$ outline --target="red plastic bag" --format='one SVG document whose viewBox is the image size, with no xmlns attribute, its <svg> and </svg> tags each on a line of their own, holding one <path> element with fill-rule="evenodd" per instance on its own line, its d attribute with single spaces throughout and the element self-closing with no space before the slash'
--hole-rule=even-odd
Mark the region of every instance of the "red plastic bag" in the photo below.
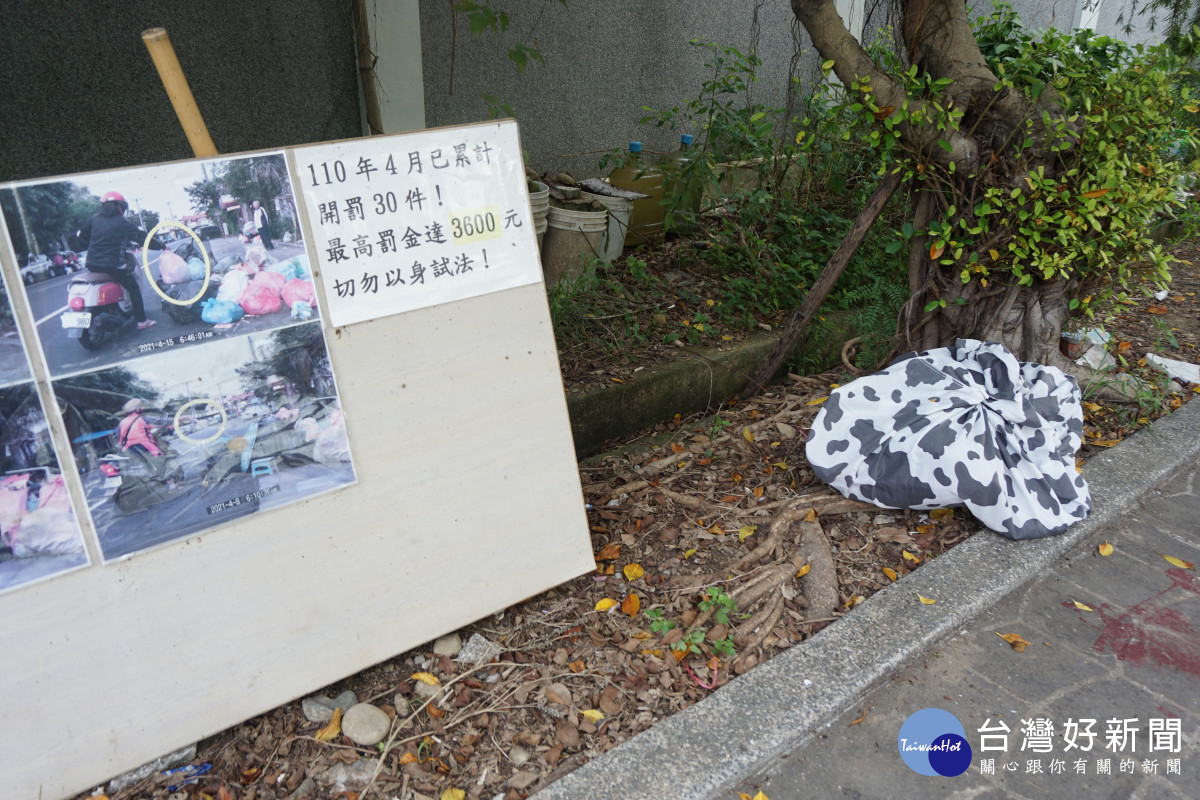
<svg viewBox="0 0 1200 800">
<path fill-rule="evenodd" d="M 190 271 L 186 261 L 181 257 L 169 250 L 165 250 L 159 256 L 158 265 L 160 276 L 165 284 L 176 284 L 185 283 L 191 280 Z"/>
<path fill-rule="evenodd" d="M 315 306 L 315 291 L 312 282 L 293 278 L 287 281 L 281 291 L 281 299 L 290 309 L 297 301 L 307 303 L 311 306 Z"/>
<path fill-rule="evenodd" d="M 264 271 L 255 275 L 252 280 L 252 283 L 258 285 L 266 285 L 278 292 L 282 289 L 287 281 L 286 277 L 280 273 L 269 271 Z"/>
<path fill-rule="evenodd" d="M 280 310 L 282 306 L 282 302 L 279 292 L 273 289 L 268 285 L 252 282 L 242 296 L 239 304 L 248 315 L 262 315 L 274 313 Z"/>
</svg>

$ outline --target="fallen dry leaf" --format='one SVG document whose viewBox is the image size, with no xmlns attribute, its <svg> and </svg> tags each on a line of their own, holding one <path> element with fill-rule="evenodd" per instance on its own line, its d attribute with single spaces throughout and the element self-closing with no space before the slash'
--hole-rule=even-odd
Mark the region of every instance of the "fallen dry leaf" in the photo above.
<svg viewBox="0 0 1200 800">
<path fill-rule="evenodd" d="M 342 708 L 336 708 L 329 723 L 315 734 L 315 738 L 319 741 L 331 741 L 341 734 L 340 724 L 342 715 Z"/>
<path fill-rule="evenodd" d="M 742 435 L 745 440 L 750 443 L 753 443 L 755 440 L 754 434 L 750 430 L 748 426 L 744 427 Z"/>
<path fill-rule="evenodd" d="M 418 758 L 416 754 L 410 751 L 406 751 L 401 756 L 399 760 L 400 765 L 414 764 L 418 763 Z"/>
<path fill-rule="evenodd" d="M 465 800 L 466 794 L 465 790 L 450 787 L 443 791 L 440 797 L 440 800 Z"/>
<path fill-rule="evenodd" d="M 920 602 L 927 605 L 931 605 L 937 602 L 936 599 L 927 598 L 918 594 L 918 598 Z"/>
<path fill-rule="evenodd" d="M 611 543 L 602 548 L 595 556 L 595 560 L 602 561 L 615 560 L 619 555 L 621 546 L 620 543 Z"/>
<path fill-rule="evenodd" d="M 829 397 L 823 396 L 811 400 L 805 403 L 805 406 L 809 407 L 819 405 L 827 401 Z"/>
<path fill-rule="evenodd" d="M 610 598 L 603 598 L 595 605 L 595 610 L 601 612 L 606 611 L 618 605 L 617 602 Z"/>
<path fill-rule="evenodd" d="M 851 726 L 862 723 L 866 718 L 866 713 L 865 708 L 862 709 L 859 717 L 849 723 Z"/>
<path fill-rule="evenodd" d="M 601 711 L 594 709 L 588 709 L 579 713 L 594 724 L 605 718 L 605 716 Z"/>
<path fill-rule="evenodd" d="M 938 509 L 933 509 L 928 512 L 928 516 L 932 519 L 937 520 L 941 520 L 953 516 L 953 510 L 948 508 L 936 508 Z"/>
<path fill-rule="evenodd" d="M 411 675 L 411 679 L 416 680 L 431 686 L 436 686 L 440 684 L 439 679 L 431 673 L 427 672 L 418 672 Z"/>
<path fill-rule="evenodd" d="M 898 580 L 898 575 L 894 570 L 889 567 L 884 567 L 882 571 L 892 582 Z"/>
<path fill-rule="evenodd" d="M 640 599 L 636 593 L 631 592 L 625 599 L 621 606 L 621 610 L 631 618 L 635 618 L 640 608 Z"/>
<path fill-rule="evenodd" d="M 815 508 L 810 508 L 802 520 L 809 523 L 817 521 L 818 516 Z"/>
<path fill-rule="evenodd" d="M 636 563 L 631 563 L 622 568 L 627 581 L 634 581 L 644 576 L 644 570 L 642 566 Z"/>
<path fill-rule="evenodd" d="M 1176 557 L 1158 553 L 1161 556 L 1171 564 L 1179 568 L 1195 571 L 1195 567 L 1193 563 L 1180 559 Z"/>
<path fill-rule="evenodd" d="M 901 554 L 904 559 L 911 561 L 918 564 L 920 563 L 920 559 L 905 549 Z"/>
<path fill-rule="evenodd" d="M 1101 556 L 1109 556 L 1115 551 L 1112 545 L 1106 541 L 1100 545 L 1099 544 L 1098 551 Z"/>
<path fill-rule="evenodd" d="M 995 632 L 998 636 L 1010 644 L 1013 649 L 1018 652 L 1022 652 L 1031 644 L 1016 633 L 1002 634 Z"/>
<path fill-rule="evenodd" d="M 797 571 L 795 577 L 799 578 L 803 577 L 808 574 L 811 568 L 811 563 L 807 563 Z"/>
<path fill-rule="evenodd" d="M 572 672 L 577 674 L 582 672 L 587 668 L 585 663 L 582 659 L 578 659 L 569 663 L 569 668 Z"/>
<path fill-rule="evenodd" d="M 1092 607 L 1078 601 L 1073 601 L 1075 607 L 1081 610 L 1086 611 L 1095 611 Z"/>
<path fill-rule="evenodd" d="M 1147 313 L 1158 315 L 1162 315 L 1168 313 L 1168 309 L 1163 306 L 1151 306 L 1146 309 Z"/>
</svg>

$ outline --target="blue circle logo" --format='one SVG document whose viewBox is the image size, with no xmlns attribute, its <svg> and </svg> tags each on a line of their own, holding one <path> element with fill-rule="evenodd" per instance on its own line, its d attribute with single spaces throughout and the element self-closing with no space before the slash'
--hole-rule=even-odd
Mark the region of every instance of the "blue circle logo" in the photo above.
<svg viewBox="0 0 1200 800">
<path fill-rule="evenodd" d="M 898 748 L 904 763 L 911 769 L 921 775 L 953 777 L 963 774 L 971 765 L 972 751 L 963 726 L 955 716 L 944 710 L 935 708 L 927 708 L 916 712 L 908 717 L 901 727 L 898 736 Z"/>
</svg>

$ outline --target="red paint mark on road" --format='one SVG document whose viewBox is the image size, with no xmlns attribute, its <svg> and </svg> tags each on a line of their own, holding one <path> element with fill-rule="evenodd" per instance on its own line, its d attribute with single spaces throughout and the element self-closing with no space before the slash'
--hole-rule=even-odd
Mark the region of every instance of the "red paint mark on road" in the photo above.
<svg viewBox="0 0 1200 800">
<path fill-rule="evenodd" d="M 1172 568 L 1165 571 L 1173 583 L 1170 587 L 1114 616 L 1108 604 L 1100 604 L 1095 610 L 1104 624 L 1093 646 L 1095 652 L 1112 652 L 1120 661 L 1137 666 L 1170 669 L 1200 678 L 1200 631 L 1178 611 L 1157 605 L 1154 601 L 1177 588 L 1200 596 L 1200 580 L 1189 572 L 1178 568 Z M 1063 607 L 1074 608 L 1074 602 L 1063 602 Z M 1088 622 L 1084 613 L 1079 613 L 1081 621 Z"/>
<path fill-rule="evenodd" d="M 1182 713 L 1180 710 L 1168 708 L 1162 705 L 1159 705 L 1155 708 L 1165 717 L 1176 718 L 1180 718 Z"/>
</svg>

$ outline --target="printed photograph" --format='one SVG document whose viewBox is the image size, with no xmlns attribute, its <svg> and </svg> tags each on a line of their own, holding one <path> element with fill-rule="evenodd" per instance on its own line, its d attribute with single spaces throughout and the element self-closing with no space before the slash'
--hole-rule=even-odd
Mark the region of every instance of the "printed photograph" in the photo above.
<svg viewBox="0 0 1200 800">
<path fill-rule="evenodd" d="M 0 592 L 88 564 L 81 534 L 51 440 L 46 418 L 33 384 L 26 383 L 0 388 L 0 572 Z"/>
<path fill-rule="evenodd" d="M 90 373 L 67 377 L 53 382 L 105 562 L 261 512 L 349 485 L 356 481 L 342 412 L 320 323 L 314 323 L 213 341 L 201 348 L 157 353 Z"/>
<path fill-rule="evenodd" d="M 12 186 L 0 190 L 0 208 L 52 378 L 125 362 L 146 353 L 189 346 L 216 338 L 268 330 L 319 317 L 309 255 L 303 242 L 292 185 L 282 153 L 89 173 L 68 179 Z"/>
<path fill-rule="evenodd" d="M 10 295 L 8 294 L 5 282 L 0 278 L 0 386 L 27 381 L 31 376 L 29 364 L 16 323 Z"/>
</svg>

